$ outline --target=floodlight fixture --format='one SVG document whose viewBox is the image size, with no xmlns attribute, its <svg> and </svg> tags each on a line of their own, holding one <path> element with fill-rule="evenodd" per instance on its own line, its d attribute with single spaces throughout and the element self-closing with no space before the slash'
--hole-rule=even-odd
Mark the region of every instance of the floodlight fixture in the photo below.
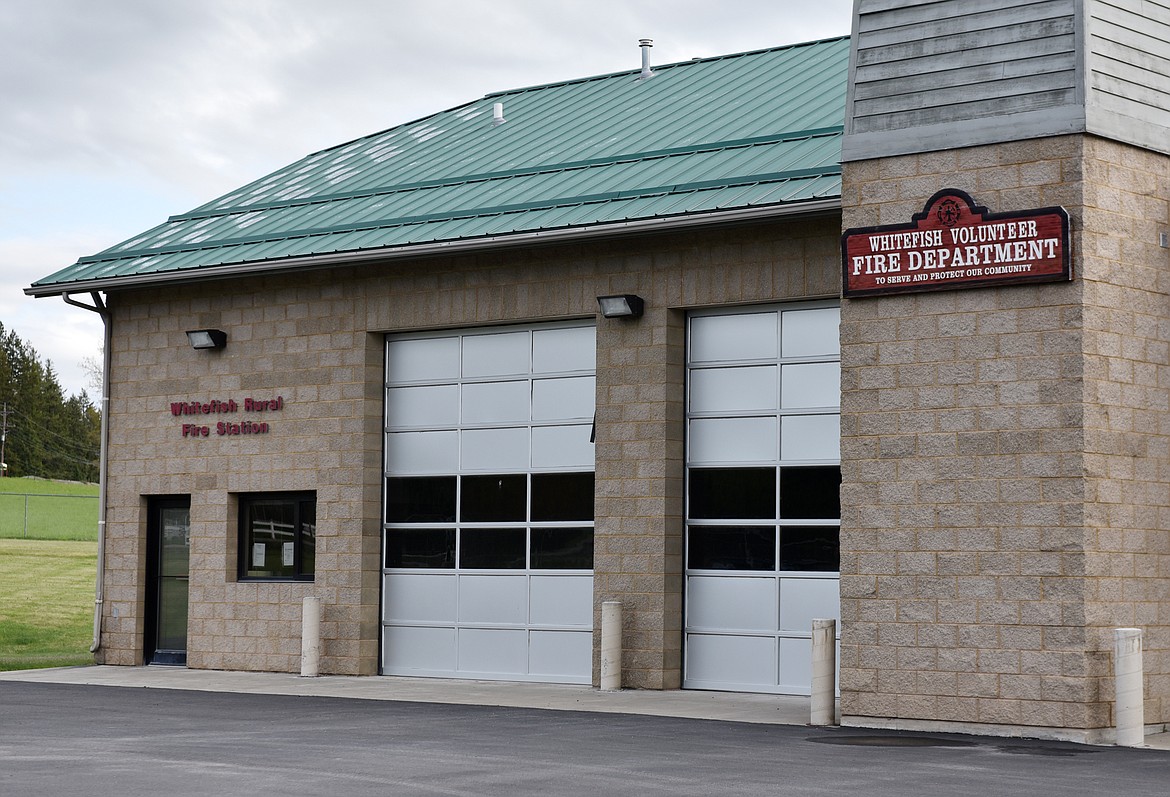
<svg viewBox="0 0 1170 797">
<path fill-rule="evenodd" d="M 216 329 L 203 329 L 199 330 L 191 330 L 186 332 L 188 340 L 192 348 L 197 350 L 206 349 L 223 349 L 226 345 L 227 335 L 223 331 Z"/>
<path fill-rule="evenodd" d="M 644 307 L 644 301 L 640 296 L 629 294 L 602 296 L 597 298 L 602 316 L 606 318 L 637 318 L 643 315 Z"/>
</svg>

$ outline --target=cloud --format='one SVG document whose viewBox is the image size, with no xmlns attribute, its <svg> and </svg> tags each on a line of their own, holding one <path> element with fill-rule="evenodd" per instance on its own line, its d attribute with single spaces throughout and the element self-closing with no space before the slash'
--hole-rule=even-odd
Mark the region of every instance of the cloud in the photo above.
<svg viewBox="0 0 1170 797">
<path fill-rule="evenodd" d="M 62 357 L 94 356 L 93 315 L 54 300 L 30 300 L 19 291 L 33 281 L 266 174 L 311 153 L 503 90 L 640 67 L 639 37 L 654 38 L 653 63 L 660 64 L 849 33 L 852 0 L 721 0 L 556 0 L 4 0 L 0 12 L 0 246 L 0 322 L 28 324 L 22 336 L 66 371 Z M 73 348 L 58 343 L 63 336 L 76 336 Z"/>
</svg>

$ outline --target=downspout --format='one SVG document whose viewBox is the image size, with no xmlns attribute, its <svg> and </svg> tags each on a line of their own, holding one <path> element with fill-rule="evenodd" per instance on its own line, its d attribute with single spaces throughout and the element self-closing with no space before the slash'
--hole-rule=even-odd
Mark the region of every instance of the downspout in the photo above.
<svg viewBox="0 0 1170 797">
<path fill-rule="evenodd" d="M 98 539 L 93 628 L 93 640 L 89 650 L 95 654 L 101 646 L 104 595 L 105 553 L 107 508 L 107 483 L 110 375 L 111 365 L 111 322 L 109 312 L 99 293 L 95 291 L 90 294 L 94 304 L 90 305 L 76 301 L 68 294 L 62 294 L 66 303 L 100 314 L 104 327 L 103 346 L 102 383 L 99 470 L 99 506 Z"/>
</svg>

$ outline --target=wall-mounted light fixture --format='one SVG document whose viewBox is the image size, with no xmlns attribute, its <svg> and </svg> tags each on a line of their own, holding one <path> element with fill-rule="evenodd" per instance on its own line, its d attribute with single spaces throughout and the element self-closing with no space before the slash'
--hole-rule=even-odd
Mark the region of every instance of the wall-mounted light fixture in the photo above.
<svg viewBox="0 0 1170 797">
<path fill-rule="evenodd" d="M 644 302 L 641 297 L 630 294 L 621 295 L 601 296 L 597 298 L 602 316 L 606 318 L 637 318 L 643 315 L 644 307 Z"/>
<path fill-rule="evenodd" d="M 204 329 L 200 330 L 192 330 L 186 332 L 188 340 L 193 349 L 221 349 L 225 347 L 227 338 L 226 333 L 217 329 Z"/>
</svg>

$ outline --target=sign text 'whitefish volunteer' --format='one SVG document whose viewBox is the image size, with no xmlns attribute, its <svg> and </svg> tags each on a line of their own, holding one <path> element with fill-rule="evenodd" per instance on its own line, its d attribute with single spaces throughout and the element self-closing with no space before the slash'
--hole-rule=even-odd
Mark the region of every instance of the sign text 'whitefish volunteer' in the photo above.
<svg viewBox="0 0 1170 797">
<path fill-rule="evenodd" d="M 989 214 L 962 191 L 950 189 L 932 197 L 922 214 L 916 214 L 910 224 L 850 230 L 843 237 L 844 294 L 848 297 L 956 287 L 981 287 L 1008 283 L 1071 280 L 1068 239 L 1068 215 L 1062 208 L 1048 208 L 1011 214 Z"/>
</svg>

